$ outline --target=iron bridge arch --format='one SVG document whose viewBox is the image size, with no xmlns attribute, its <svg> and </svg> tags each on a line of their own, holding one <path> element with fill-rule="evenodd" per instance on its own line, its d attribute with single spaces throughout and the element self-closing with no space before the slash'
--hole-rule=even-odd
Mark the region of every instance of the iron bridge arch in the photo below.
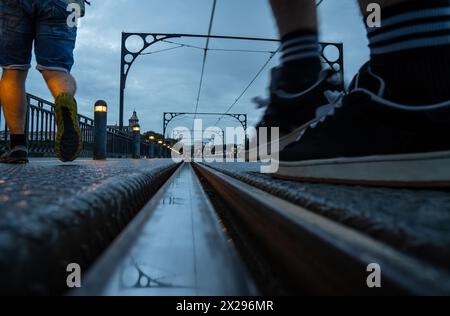
<svg viewBox="0 0 450 316">
<path fill-rule="evenodd" d="M 131 68 L 138 57 L 148 48 L 157 43 L 167 40 L 177 38 L 204 38 L 217 39 L 234 40 L 249 41 L 272 42 L 279 42 L 279 39 L 275 39 L 252 37 L 224 36 L 210 35 L 186 34 L 181 33 L 177 34 L 163 33 L 135 33 L 123 32 L 121 40 L 121 56 L 120 79 L 119 122 L 120 129 L 123 129 L 124 123 L 124 103 L 126 86 L 126 82 Z M 320 49 L 322 61 L 338 72 L 343 79 L 344 71 L 343 44 L 341 43 L 326 43 L 322 42 L 320 45 Z M 130 51 L 127 47 L 126 43 L 129 38 L 135 36 L 136 36 L 142 40 L 142 48 L 135 52 Z M 337 49 L 339 55 L 335 58 L 330 58 L 326 56 L 326 51 L 329 47 L 333 47 Z"/>
</svg>

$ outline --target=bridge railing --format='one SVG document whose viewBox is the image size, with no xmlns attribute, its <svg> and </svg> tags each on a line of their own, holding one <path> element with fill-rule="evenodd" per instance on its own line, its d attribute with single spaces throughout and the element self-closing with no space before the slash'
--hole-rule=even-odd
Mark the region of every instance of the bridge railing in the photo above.
<svg viewBox="0 0 450 316">
<path fill-rule="evenodd" d="M 27 98 L 28 103 L 26 129 L 30 154 L 31 156 L 40 157 L 50 157 L 54 156 L 54 145 L 56 134 L 56 128 L 54 104 L 48 101 L 28 93 Z M 118 129 L 107 127 L 107 157 L 122 158 L 132 157 L 132 136 Z M 82 157 L 92 157 L 94 148 L 94 119 L 82 115 L 78 115 L 82 134 L 83 144 Z M 6 150 L 10 138 L 6 122 L 2 122 L 1 103 L 0 106 L 0 151 Z M 153 154 L 155 151 L 150 148 L 153 144 L 146 142 L 141 142 L 141 156 L 152 158 L 161 156 Z"/>
</svg>

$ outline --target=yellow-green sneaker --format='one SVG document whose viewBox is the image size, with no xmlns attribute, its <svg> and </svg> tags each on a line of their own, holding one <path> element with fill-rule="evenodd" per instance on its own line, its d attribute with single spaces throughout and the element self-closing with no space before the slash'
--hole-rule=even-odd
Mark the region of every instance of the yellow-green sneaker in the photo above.
<svg viewBox="0 0 450 316">
<path fill-rule="evenodd" d="M 79 126 L 79 122 L 76 101 L 73 96 L 63 93 L 56 98 L 55 103 L 55 116 L 57 127 L 57 131 L 55 143 L 55 153 L 60 160 L 64 162 L 70 162 L 75 160 L 80 154 L 82 147 L 82 142 L 81 131 Z"/>
</svg>

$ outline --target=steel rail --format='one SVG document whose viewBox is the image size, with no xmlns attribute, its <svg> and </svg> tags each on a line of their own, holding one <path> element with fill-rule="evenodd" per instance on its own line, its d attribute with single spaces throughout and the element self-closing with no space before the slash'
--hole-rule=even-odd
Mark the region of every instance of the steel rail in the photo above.
<svg viewBox="0 0 450 316">
<path fill-rule="evenodd" d="M 262 254 L 271 267 L 275 267 L 279 277 L 289 294 L 298 293 L 329 295 L 447 295 L 450 291 L 450 276 L 448 272 L 405 254 L 381 242 L 367 236 L 361 232 L 348 227 L 244 183 L 202 164 L 195 164 L 195 168 L 222 202 L 232 223 L 238 223 L 238 227 L 233 227 L 249 238 L 251 244 Z M 376 263 L 381 267 L 382 287 L 374 289 L 367 286 L 368 264 Z"/>
<path fill-rule="evenodd" d="M 69 294 L 77 296 L 96 295 L 112 296 L 125 295 L 165 295 L 188 296 L 197 295 L 246 296 L 259 294 L 234 248 L 228 239 L 206 194 L 190 164 L 182 164 L 144 207 L 130 224 L 97 261 L 87 274 L 82 288 Z"/>
</svg>

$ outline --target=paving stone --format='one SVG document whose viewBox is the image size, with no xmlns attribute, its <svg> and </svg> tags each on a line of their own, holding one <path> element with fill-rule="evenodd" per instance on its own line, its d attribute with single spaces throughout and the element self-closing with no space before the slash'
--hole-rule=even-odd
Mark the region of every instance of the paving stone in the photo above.
<svg viewBox="0 0 450 316">
<path fill-rule="evenodd" d="M 210 166 L 231 176 L 280 197 L 366 233 L 377 239 L 388 243 L 396 248 L 449 269 L 450 265 L 450 236 L 449 232 L 450 222 L 450 192 L 442 191 L 394 189 L 341 185 L 336 185 L 305 183 L 275 179 L 259 172 L 260 165 L 255 163 L 245 164 L 215 163 Z"/>
<path fill-rule="evenodd" d="M 79 263 L 84 271 L 121 231 L 172 173 L 177 166 L 170 160 L 114 160 L 102 161 L 82 160 L 68 164 L 62 164 L 53 159 L 33 159 L 29 165 L 21 166 L 0 165 L 0 293 L 9 294 L 60 294 L 66 289 L 67 263 Z"/>
</svg>

